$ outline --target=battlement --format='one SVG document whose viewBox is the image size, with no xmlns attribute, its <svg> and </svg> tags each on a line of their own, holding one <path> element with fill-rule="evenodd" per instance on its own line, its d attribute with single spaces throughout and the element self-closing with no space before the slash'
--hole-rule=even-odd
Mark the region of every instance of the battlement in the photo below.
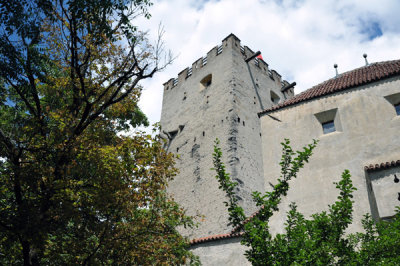
<svg viewBox="0 0 400 266">
<path fill-rule="evenodd" d="M 242 46 L 240 39 L 232 33 L 223 39 L 221 44 L 214 47 L 208 52 L 206 56 L 200 58 L 193 62 L 191 67 L 188 67 L 178 73 L 178 77 L 172 78 L 163 84 L 164 86 L 164 91 L 172 90 L 175 87 L 183 83 L 187 79 L 194 75 L 208 64 L 213 64 L 218 58 L 221 54 L 225 53 L 230 50 L 234 50 L 238 51 L 242 55 L 244 60 L 254 55 L 254 51 L 247 46 Z M 289 84 L 286 80 L 282 80 L 281 76 L 278 72 L 274 70 L 270 70 L 268 65 L 263 59 L 255 58 L 248 63 L 252 64 L 259 68 L 264 74 L 269 76 L 273 80 L 282 88 L 288 84 Z"/>
</svg>

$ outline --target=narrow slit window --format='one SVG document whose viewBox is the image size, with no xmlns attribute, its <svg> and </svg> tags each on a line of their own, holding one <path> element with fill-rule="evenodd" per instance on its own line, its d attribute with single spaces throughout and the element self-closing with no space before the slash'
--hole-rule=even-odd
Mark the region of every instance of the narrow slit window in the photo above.
<svg viewBox="0 0 400 266">
<path fill-rule="evenodd" d="M 334 121 L 332 120 L 324 123 L 322 123 L 323 133 L 326 134 L 331 133 L 336 131 Z"/>
</svg>

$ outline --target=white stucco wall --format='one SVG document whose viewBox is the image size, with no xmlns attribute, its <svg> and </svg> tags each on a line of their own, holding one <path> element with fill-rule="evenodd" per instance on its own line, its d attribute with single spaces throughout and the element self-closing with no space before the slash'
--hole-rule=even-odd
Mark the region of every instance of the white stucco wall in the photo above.
<svg viewBox="0 0 400 266">
<path fill-rule="evenodd" d="M 360 220 L 365 213 L 371 212 L 371 206 L 367 188 L 367 173 L 363 170 L 366 165 L 396 160 L 400 159 L 400 116 L 396 115 L 395 108 L 384 96 L 400 93 L 400 82 L 399 77 L 396 77 L 377 82 L 288 107 L 261 116 L 263 162 L 265 182 L 267 191 L 271 189 L 270 183 L 275 185 L 280 173 L 279 163 L 282 152 L 280 143 L 285 138 L 290 138 L 293 148 L 298 149 L 316 139 L 320 140 L 308 164 L 301 170 L 298 178 L 290 183 L 290 190 L 287 197 L 283 201 L 279 213 L 272 218 L 271 225 L 273 230 L 281 232 L 288 208 L 288 204 L 293 201 L 297 203 L 300 211 L 307 215 L 327 209 L 328 204 L 333 204 L 339 194 L 333 182 L 338 181 L 344 169 L 349 169 L 352 176 L 353 183 L 358 190 L 354 194 L 354 222 L 349 231 L 355 231 L 361 228 Z M 337 131 L 329 134 L 323 134 L 321 123 L 315 115 L 322 112 L 333 109 L 337 109 L 335 122 Z M 396 201 L 397 206 L 400 201 Z"/>
</svg>

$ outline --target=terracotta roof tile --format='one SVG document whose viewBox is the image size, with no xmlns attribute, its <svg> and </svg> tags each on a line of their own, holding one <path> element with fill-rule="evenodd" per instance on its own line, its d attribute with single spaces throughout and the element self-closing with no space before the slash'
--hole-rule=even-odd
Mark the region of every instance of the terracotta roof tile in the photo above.
<svg viewBox="0 0 400 266">
<path fill-rule="evenodd" d="M 253 218 L 257 216 L 264 207 L 265 206 L 261 206 L 260 209 L 259 209 L 250 216 L 247 218 L 242 222 L 242 226 L 243 226 L 253 219 Z M 239 231 L 241 228 L 241 226 L 238 226 L 234 228 L 231 233 L 235 233 Z"/>
<path fill-rule="evenodd" d="M 235 237 L 239 237 L 243 235 L 243 233 L 230 233 L 226 234 L 221 234 L 204 237 L 191 240 L 190 243 L 191 245 L 195 244 L 208 242 L 218 240 L 226 239 Z"/>
<path fill-rule="evenodd" d="M 398 160 L 396 161 L 386 162 L 378 164 L 371 164 L 363 168 L 367 171 L 372 171 L 381 170 L 397 166 L 400 166 L 400 160 Z"/>
<path fill-rule="evenodd" d="M 279 104 L 258 113 L 258 116 L 283 108 L 326 95 L 366 84 L 388 78 L 393 76 L 400 75 L 400 60 L 388 61 L 375 63 L 340 74 L 339 76 L 328 80 L 309 89 Z"/>
<path fill-rule="evenodd" d="M 242 228 L 239 226 L 235 228 L 229 233 L 227 234 L 222 234 L 209 236 L 201 238 L 191 240 L 190 243 L 192 245 L 194 244 L 207 242 L 217 240 L 231 238 L 235 237 L 239 237 L 243 235 L 243 232 L 239 232 L 239 230 Z M 255 212 L 245 220 L 243 221 L 243 225 L 245 225 L 247 223 L 257 215 L 260 211 L 260 210 L 264 208 L 264 206 L 261 206 L 259 210 Z"/>
</svg>

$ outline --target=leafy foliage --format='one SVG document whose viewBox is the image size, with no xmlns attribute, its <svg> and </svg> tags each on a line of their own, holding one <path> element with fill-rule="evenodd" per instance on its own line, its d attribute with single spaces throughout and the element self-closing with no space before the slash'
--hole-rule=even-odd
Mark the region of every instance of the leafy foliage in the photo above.
<svg viewBox="0 0 400 266">
<path fill-rule="evenodd" d="M 365 232 L 347 235 L 346 230 L 352 222 L 353 202 L 353 192 L 357 189 L 353 186 L 349 170 L 344 170 L 341 179 L 338 183 L 334 183 L 339 191 L 339 195 L 336 202 L 326 211 L 312 215 L 310 219 L 306 219 L 303 214 L 298 213 L 296 203 L 291 203 L 284 229 L 286 233 L 273 236 L 269 231 L 269 220 L 275 212 L 279 210 L 278 206 L 283 196 L 287 195 L 290 180 L 296 178 L 299 171 L 309 159 L 317 143 L 315 140 L 300 151 L 293 152 L 290 143 L 287 139 L 282 143 L 283 151 L 281 162 L 281 176 L 271 192 L 253 192 L 253 199 L 260 208 L 254 217 L 246 218 L 242 209 L 238 204 L 235 193 L 236 183 L 231 181 L 230 176 L 225 171 L 225 167 L 221 159 L 222 153 L 218 145 L 220 141 L 216 140 L 214 148 L 214 166 L 217 171 L 217 178 L 220 184 L 220 188 L 224 190 L 229 200 L 226 204 L 230 215 L 229 220 L 236 230 L 244 231 L 242 244 L 248 247 L 244 255 L 254 265 L 398 265 L 400 261 L 399 247 L 400 225 L 400 207 L 393 221 L 374 223 L 368 214 L 362 222 Z"/>
<path fill-rule="evenodd" d="M 0 9 L 0 119 L 0 265 L 45 265 L 162 264 L 180 264 L 194 257 L 187 249 L 188 243 L 176 230 L 176 226 L 192 226 L 193 222 L 165 192 L 167 183 L 176 173 L 172 156 L 163 150 L 158 138 L 139 132 L 130 137 L 119 135 L 120 131 L 149 123 L 137 105 L 141 92 L 140 81 L 151 77 L 170 63 L 170 58 L 163 51 L 161 39 L 153 46 L 147 41 L 145 33 L 139 31 L 131 22 L 137 16 L 149 17 L 147 9 L 151 2 L 144 0 L 72 0 L 66 1 L 23 0 L 19 1 L 1 1 Z"/>
</svg>

